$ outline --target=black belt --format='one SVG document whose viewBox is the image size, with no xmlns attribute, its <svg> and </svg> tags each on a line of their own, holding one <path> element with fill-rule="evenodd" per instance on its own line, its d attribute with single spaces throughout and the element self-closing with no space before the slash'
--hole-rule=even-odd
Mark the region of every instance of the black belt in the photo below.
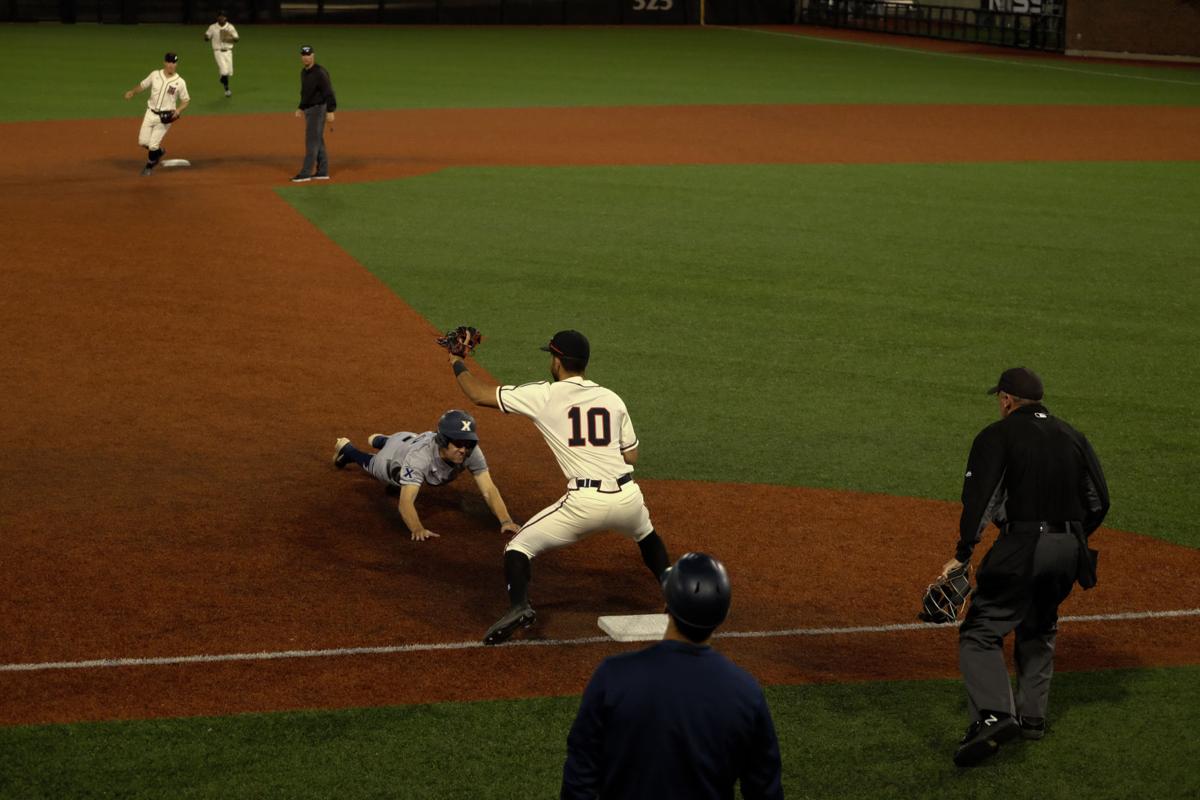
<svg viewBox="0 0 1200 800">
<path fill-rule="evenodd" d="M 592 479 L 587 479 L 575 478 L 575 488 L 579 489 L 586 488 L 594 488 L 599 489 L 602 485 L 602 480 Z M 632 475 L 628 473 L 616 479 L 616 485 L 619 487 L 632 481 Z"/>
<path fill-rule="evenodd" d="M 1005 533 L 1018 534 L 1065 534 L 1074 532 L 1073 526 L 1078 526 L 1082 524 L 1076 521 L 1064 522 L 1056 522 L 1039 521 L 1035 522 L 1016 522 L 1008 523 L 1004 528 Z"/>
</svg>

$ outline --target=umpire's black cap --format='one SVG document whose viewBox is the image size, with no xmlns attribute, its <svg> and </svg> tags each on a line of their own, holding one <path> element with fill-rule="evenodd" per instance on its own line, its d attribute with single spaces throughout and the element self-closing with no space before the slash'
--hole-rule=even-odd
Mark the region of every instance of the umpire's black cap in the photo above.
<svg viewBox="0 0 1200 800">
<path fill-rule="evenodd" d="M 312 46 L 306 45 L 300 47 L 300 55 L 312 55 L 314 51 Z"/>
<path fill-rule="evenodd" d="M 540 349 L 558 356 L 578 359 L 586 365 L 590 358 L 590 345 L 588 339 L 580 332 L 573 330 L 564 330 L 556 333 L 548 344 Z"/>
<path fill-rule="evenodd" d="M 1019 398 L 1036 401 L 1040 401 L 1044 395 L 1044 389 L 1042 381 L 1038 375 L 1028 368 L 1022 367 L 1015 367 L 1006 370 L 1002 373 L 996 385 L 987 391 L 990 395 L 1003 392 Z"/>
</svg>

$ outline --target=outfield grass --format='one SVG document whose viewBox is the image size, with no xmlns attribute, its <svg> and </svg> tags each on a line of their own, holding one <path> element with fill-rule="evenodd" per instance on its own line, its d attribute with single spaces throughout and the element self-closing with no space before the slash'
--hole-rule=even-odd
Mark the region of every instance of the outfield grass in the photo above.
<svg viewBox="0 0 1200 800">
<path fill-rule="evenodd" d="M 1200 241 L 1200 163 L 1074 163 L 1062 164 L 864 165 L 496 169 L 459 169 L 404 181 L 326 187 L 321 193 L 286 187 L 280 193 L 439 328 L 472 322 L 490 334 L 478 358 L 496 376 L 511 383 L 543 378 L 548 365 L 536 348 L 558 327 L 579 327 L 594 340 L 593 376 L 622 393 L 644 440 L 638 473 L 652 477 L 832 487 L 955 500 L 971 438 L 998 414 L 986 391 L 1004 366 L 1029 364 L 1047 380 L 1047 405 L 1089 435 L 1107 470 L 1113 497 L 1112 525 L 1200 547 L 1190 483 L 1200 456 L 1200 430 L 1192 423 L 1194 398 L 1200 391 L 1200 281 L 1194 268 Z"/>
<path fill-rule="evenodd" d="M 330 69 L 343 110 L 438 107 L 514 107 L 647 104 L 840 103 L 1200 104 L 1200 71 L 1024 59 L 968 57 L 723 28 L 368 27 L 238 26 L 242 39 L 235 51 L 234 98 L 224 99 L 203 26 L 0 25 L 0 52 L 5 52 L 7 93 L 0 107 L 0 121 L 121 117 L 132 112 L 120 94 L 161 64 L 162 53 L 173 49 L 181 55 L 179 68 L 194 99 L 189 113 L 284 112 L 297 106 L 300 43 L 316 46 L 319 61 Z"/>
<path fill-rule="evenodd" d="M 515 701 L 187 719 L 0 728 L 0 798 L 55 799 L 67 797 L 355 798 L 548 798 L 557 796 L 567 733 L 579 701 L 575 697 Z M 767 690 L 781 744 L 788 798 L 939 800 L 950 797 L 1008 800 L 1015 797 L 1107 799 L 1195 797 L 1200 784 L 1194 767 L 1195 743 L 1186 733 L 1200 703 L 1200 668 L 1060 674 L 1055 680 L 1048 737 L 1039 743 L 1013 745 L 987 766 L 963 771 L 951 765 L 950 755 L 965 723 L 964 698 L 958 681 L 772 687 Z"/>
</svg>

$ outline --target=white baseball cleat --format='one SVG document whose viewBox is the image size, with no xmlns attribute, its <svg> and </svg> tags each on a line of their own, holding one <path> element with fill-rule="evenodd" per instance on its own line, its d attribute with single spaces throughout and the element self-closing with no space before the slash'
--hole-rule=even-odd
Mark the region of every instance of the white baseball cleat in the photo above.
<svg viewBox="0 0 1200 800">
<path fill-rule="evenodd" d="M 333 459 L 334 468 L 341 469 L 347 465 L 348 461 L 344 456 L 344 452 L 351 444 L 350 440 L 344 436 L 336 440 L 335 445 L 335 451 Z"/>
</svg>

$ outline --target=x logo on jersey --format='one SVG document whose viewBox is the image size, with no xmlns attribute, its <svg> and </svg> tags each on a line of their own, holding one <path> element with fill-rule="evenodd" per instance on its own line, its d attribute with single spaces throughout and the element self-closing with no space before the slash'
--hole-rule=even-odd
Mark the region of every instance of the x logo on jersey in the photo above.
<svg viewBox="0 0 1200 800">
<path fill-rule="evenodd" d="M 411 479 L 415 478 L 415 470 L 411 467 L 403 467 L 403 479 Z"/>
</svg>

